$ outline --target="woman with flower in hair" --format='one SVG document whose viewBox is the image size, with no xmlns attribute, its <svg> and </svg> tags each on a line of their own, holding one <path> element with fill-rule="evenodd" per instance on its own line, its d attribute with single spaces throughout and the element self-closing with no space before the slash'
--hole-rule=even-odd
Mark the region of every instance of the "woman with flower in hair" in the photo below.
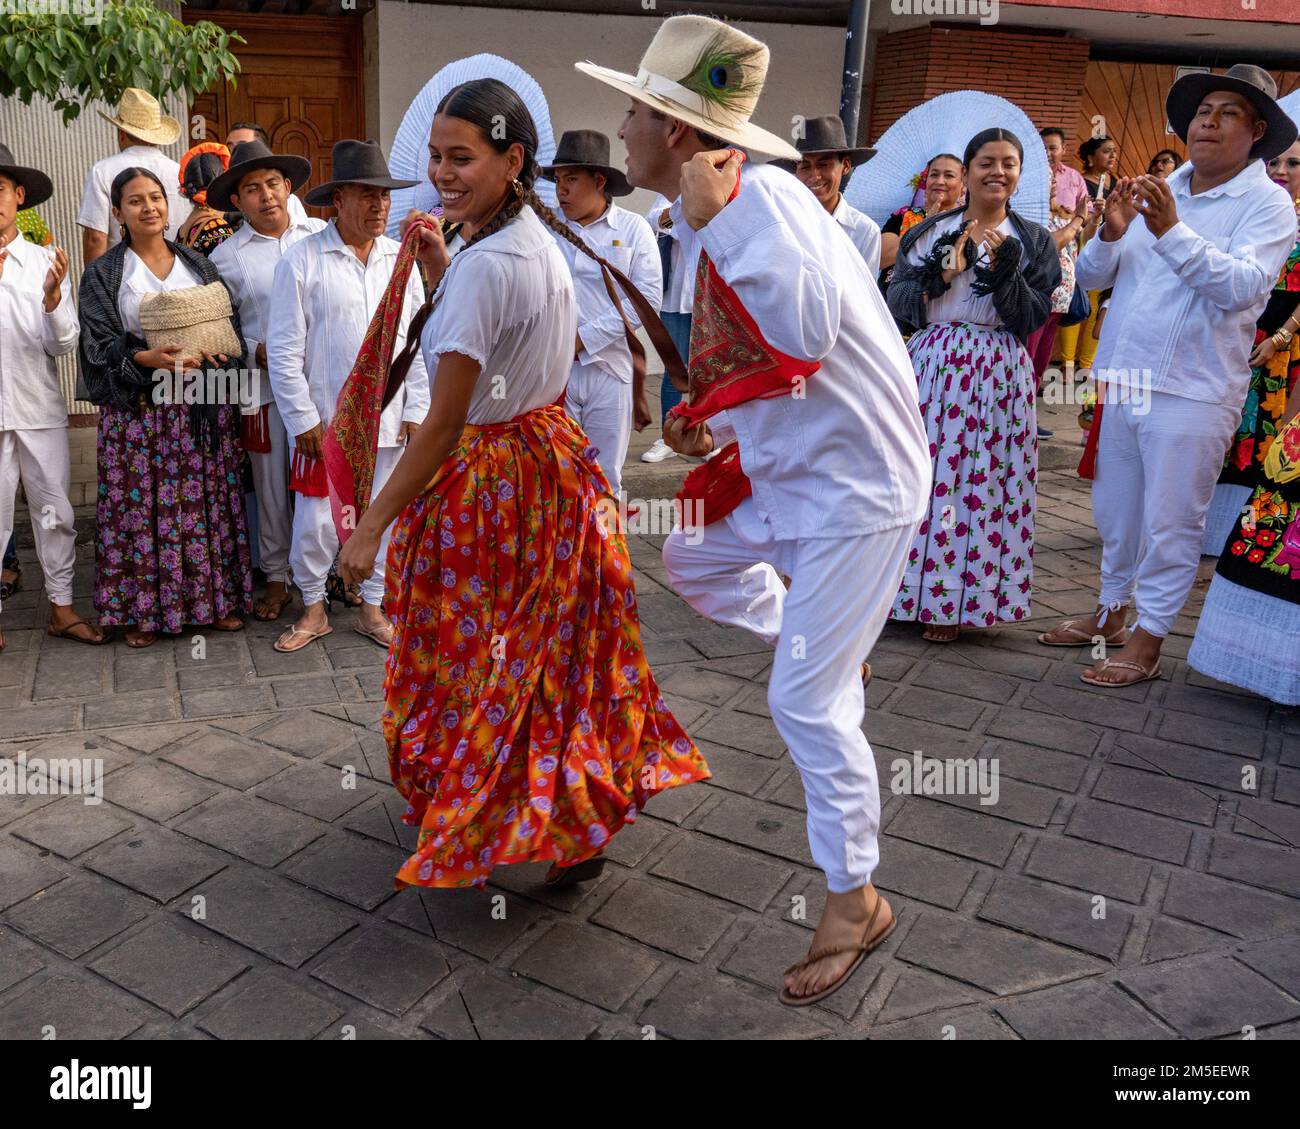
<svg viewBox="0 0 1300 1129">
<path fill-rule="evenodd" d="M 577 326 L 571 274 L 547 227 L 592 253 L 535 195 L 537 133 L 525 105 L 507 85 L 490 78 L 463 83 L 442 99 L 431 127 L 429 172 L 448 222 L 461 223 L 462 248 L 450 257 L 437 222 L 420 214 L 419 259 L 435 293 L 411 327 L 409 350 L 420 347 L 432 379 L 431 411 L 342 550 L 338 567 L 346 582 L 369 574 L 383 529 L 396 518 L 389 549 L 386 605 L 396 631 L 387 664 L 384 728 L 394 783 L 409 803 L 405 821 L 420 828 L 416 851 L 398 870 L 397 885 L 482 886 L 496 865 L 547 860 L 553 885 L 591 879 L 601 871 L 604 845 L 656 792 L 708 777 L 707 766 L 660 696 L 642 646 L 631 567 L 622 533 L 605 522 L 608 497 L 594 449 L 562 408 Z"/>
<path fill-rule="evenodd" d="M 913 227 L 926 218 L 954 208 L 958 205 L 965 190 L 965 170 L 959 157 L 946 153 L 933 156 L 925 168 L 914 181 L 924 193 L 923 200 L 918 207 L 915 203 L 901 209 L 892 216 L 881 229 L 881 267 L 879 283 L 882 294 L 886 293 L 894 268 L 901 239 Z"/>
</svg>

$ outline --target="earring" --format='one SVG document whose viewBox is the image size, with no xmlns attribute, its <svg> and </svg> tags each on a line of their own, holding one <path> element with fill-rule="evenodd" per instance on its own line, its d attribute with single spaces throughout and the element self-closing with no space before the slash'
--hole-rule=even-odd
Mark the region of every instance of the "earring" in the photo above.
<svg viewBox="0 0 1300 1129">
<path fill-rule="evenodd" d="M 517 198 L 523 198 L 525 194 L 525 190 L 522 184 L 517 177 L 511 180 L 511 187 L 514 193 Z"/>
</svg>

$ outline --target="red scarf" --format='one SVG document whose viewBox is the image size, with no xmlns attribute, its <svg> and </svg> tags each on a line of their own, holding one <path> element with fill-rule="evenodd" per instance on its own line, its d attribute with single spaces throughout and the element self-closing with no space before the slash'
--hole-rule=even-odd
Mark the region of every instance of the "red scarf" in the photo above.
<svg viewBox="0 0 1300 1129">
<path fill-rule="evenodd" d="M 817 372 L 821 362 L 798 359 L 771 347 L 733 289 L 725 282 L 708 256 L 702 252 L 698 266 L 691 324 L 688 398 L 668 413 L 683 418 L 692 427 L 737 404 L 791 394 L 793 382 Z M 700 525 L 708 525 L 724 517 L 752 492 L 752 485 L 741 467 L 738 443 L 734 441 L 688 474 L 677 496 L 684 516 L 703 515 Z M 739 177 L 728 201 L 735 199 L 740 187 Z"/>
</svg>

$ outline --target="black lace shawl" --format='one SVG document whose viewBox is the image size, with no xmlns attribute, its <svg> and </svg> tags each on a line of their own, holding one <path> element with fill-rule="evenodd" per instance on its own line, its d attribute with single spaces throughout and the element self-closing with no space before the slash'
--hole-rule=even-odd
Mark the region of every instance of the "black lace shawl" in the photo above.
<svg viewBox="0 0 1300 1129">
<path fill-rule="evenodd" d="M 1009 210 L 1008 215 L 1017 236 L 1007 238 L 991 270 L 982 264 L 974 266 L 973 293 L 991 296 L 1001 321 L 1022 343 L 1048 320 L 1051 310 L 1051 297 L 1061 280 L 1059 254 L 1049 231 Z M 961 225 L 939 239 L 921 264 L 912 264 L 906 256 L 923 234 L 955 212 L 951 211 L 932 216 L 910 229 L 902 239 L 894 272 L 887 294 L 889 308 L 897 320 L 914 331 L 927 324 L 925 297 L 936 299 L 950 288 L 942 277 L 946 251 L 955 244 Z"/>
<path fill-rule="evenodd" d="M 148 348 L 145 341 L 125 331 L 116 302 L 122 282 L 127 244 L 123 241 L 86 267 L 80 282 L 78 303 L 80 323 L 79 355 L 82 374 L 90 403 L 132 410 L 150 401 L 155 385 L 153 373 L 141 369 L 133 360 L 135 353 Z M 191 430 L 196 440 L 216 434 L 220 403 L 189 404 Z M 221 281 L 217 268 L 202 254 L 168 240 L 167 246 L 190 267 L 203 284 Z M 244 355 L 229 358 L 223 366 L 204 367 L 205 388 L 208 372 L 243 368 Z M 231 320 L 243 350 L 242 330 L 237 311 Z"/>
</svg>

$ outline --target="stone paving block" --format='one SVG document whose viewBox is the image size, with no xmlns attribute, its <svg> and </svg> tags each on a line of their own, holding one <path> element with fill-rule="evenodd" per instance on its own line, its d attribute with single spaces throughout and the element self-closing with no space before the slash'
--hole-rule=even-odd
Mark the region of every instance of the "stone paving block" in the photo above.
<svg viewBox="0 0 1300 1129">
<path fill-rule="evenodd" d="M 1121 852 L 1079 841 L 1046 836 L 1036 841 L 1024 868 L 1026 874 L 1062 885 L 1136 904 L 1141 903 L 1151 875 L 1151 866 L 1143 860 Z"/>
<path fill-rule="evenodd" d="M 1295 805 L 1300 805 L 1300 771 L 1283 768 L 1276 770 L 1273 794 L 1273 798 L 1280 802 Z"/>
<path fill-rule="evenodd" d="M 146 916 L 153 907 L 148 901 L 100 879 L 83 875 L 77 875 L 6 911 L 6 921 L 29 937 L 71 959 L 75 960 Z"/>
<path fill-rule="evenodd" d="M 1292 996 L 1300 999 L 1300 953 L 1294 937 L 1283 937 L 1242 949 L 1235 953 L 1236 958 L 1264 976 Z"/>
<path fill-rule="evenodd" d="M 252 796 L 237 794 L 226 794 L 211 799 L 180 818 L 172 827 L 184 834 L 262 866 L 274 867 L 322 835 L 327 827 L 323 824 Z"/>
<path fill-rule="evenodd" d="M 403 1015 L 447 975 L 449 968 L 434 942 L 415 937 L 407 931 L 394 928 L 379 927 L 356 932 L 332 946 L 310 972 L 312 977 L 375 1007 L 395 1015 Z"/>
<path fill-rule="evenodd" d="M 1128 996 L 1110 984 L 1090 982 L 1069 985 L 993 1004 L 994 1009 L 1024 1040 L 1165 1040 L 1177 1037 L 1156 1021 Z"/>
<path fill-rule="evenodd" d="M 1133 922 L 1133 914 L 1109 902 L 1100 907 L 1091 896 L 1013 877 L 1002 876 L 997 879 L 976 915 L 982 920 L 1008 926 L 1022 932 L 1041 937 L 1116 962 Z M 1096 916 L 1104 910 L 1105 917 Z"/>
<path fill-rule="evenodd" d="M 971 863 L 891 837 L 882 853 L 879 868 L 873 876 L 873 881 L 880 889 L 950 909 L 956 909 L 978 871 Z"/>
<path fill-rule="evenodd" d="M 697 739 L 698 735 L 694 731 L 694 724 L 710 712 L 709 707 L 697 702 L 664 692 L 662 696 L 669 710 L 692 739 Z"/>
<path fill-rule="evenodd" d="M 441 943 L 461 949 L 487 961 L 493 961 L 542 920 L 543 911 L 526 900 L 497 892 L 469 889 L 444 889 L 422 890 L 408 888 L 399 892 L 388 920 L 414 930 Z"/>
<path fill-rule="evenodd" d="M 4 711 L 3 728 L 9 737 L 24 737 L 32 735 L 51 733 L 63 733 L 80 728 L 78 723 L 81 706 L 73 704 L 60 703 L 41 705 L 26 705 Z"/>
<path fill-rule="evenodd" d="M 0 826 L 13 823 L 49 805 L 71 797 L 25 794 L 27 795 L 0 795 Z"/>
<path fill-rule="evenodd" d="M 94 852 L 83 861 L 87 868 L 161 902 L 169 901 L 225 867 L 227 861 L 215 852 L 198 846 L 183 836 L 161 828 L 146 828 L 133 835 L 123 837 L 112 844 Z"/>
<path fill-rule="evenodd" d="M 707 665 L 692 664 L 672 668 L 658 680 L 661 690 L 710 706 L 723 706 L 751 687 L 745 679 L 711 670 Z"/>
<path fill-rule="evenodd" d="M 1018 1037 L 996 1017 L 981 1007 L 969 1007 L 955 1011 L 939 1012 L 919 1016 L 913 1019 L 872 1028 L 867 1037 L 871 1040 L 900 1040 L 909 1041 L 954 1039 L 958 1041 L 1014 1041 Z"/>
<path fill-rule="evenodd" d="M 1127 768 L 1107 766 L 1094 784 L 1091 794 L 1094 798 L 1209 827 L 1213 826 L 1218 808 L 1217 799 L 1203 786 L 1173 779 L 1158 772 L 1145 772 Z"/>
<path fill-rule="evenodd" d="M 1096 974 L 1106 967 L 1090 957 L 998 927 L 925 913 L 911 927 L 895 951 L 897 958 L 998 995 L 1015 993 Z"/>
<path fill-rule="evenodd" d="M 353 730 L 344 743 L 318 757 L 322 763 L 341 770 L 347 770 L 368 778 L 377 783 L 381 789 L 391 789 L 391 774 L 386 746 L 382 738 L 375 734 Z"/>
<path fill-rule="evenodd" d="M 383 655 L 374 644 L 359 641 L 359 645 L 345 648 L 337 648 L 329 652 L 329 662 L 335 671 L 377 668 L 382 667 Z"/>
<path fill-rule="evenodd" d="M 85 702 L 83 716 L 85 728 L 92 730 L 121 725 L 170 722 L 176 715 L 174 699 L 167 691 L 152 692 L 134 692 Z"/>
<path fill-rule="evenodd" d="M 15 939 L 18 935 L 12 930 L 0 933 L 0 993 L 29 978 L 47 966 L 45 962 L 39 959 L 31 948 L 20 945 Z"/>
<path fill-rule="evenodd" d="M 1142 958 L 1143 964 L 1167 960 L 1180 956 L 1212 950 L 1222 950 L 1234 940 L 1222 934 L 1171 918 L 1157 917 L 1152 923 L 1146 941 Z"/>
<path fill-rule="evenodd" d="M 1107 727 L 1138 732 L 1142 731 L 1150 711 L 1143 705 L 1126 702 L 1111 696 L 1105 698 L 1104 714 L 1099 711 L 1099 702 L 1096 692 L 1088 689 L 1069 689 L 1041 683 L 1032 687 L 1024 705 L 1027 710 L 1041 710 L 1053 715 L 1091 724 L 1103 719 Z"/>
<path fill-rule="evenodd" d="M 34 700 L 89 697 L 104 692 L 109 664 L 105 648 L 91 647 L 70 648 L 62 646 L 56 649 L 43 647 L 38 656 L 32 696 Z"/>
<path fill-rule="evenodd" d="M 238 715 L 267 709 L 273 706 L 271 695 L 267 686 L 257 684 L 215 689 L 203 689 L 180 692 L 182 713 L 185 718 Z"/>
<path fill-rule="evenodd" d="M 149 1015 L 144 1007 L 121 992 L 99 983 L 76 981 L 60 976 L 45 979 L 0 1007 L 0 1040 L 42 1040 L 52 1029 L 54 1039 L 61 1041 L 123 1039 L 142 1026 Z"/>
<path fill-rule="evenodd" d="M 407 802 L 391 787 L 386 791 L 381 790 L 379 800 L 362 805 L 341 821 L 342 826 L 380 841 L 401 847 L 408 855 L 414 852 L 418 836 L 418 828 L 405 825 L 401 817 L 408 807 Z"/>
<path fill-rule="evenodd" d="M 400 850 L 359 835 L 336 831 L 304 851 L 280 868 L 280 873 L 366 910 L 372 910 L 393 895 L 393 878 L 408 856 Z"/>
<path fill-rule="evenodd" d="M 143 760 L 106 781 L 106 794 L 115 804 L 159 822 L 165 822 L 190 809 L 217 793 L 220 788 L 207 781 L 160 761 Z"/>
<path fill-rule="evenodd" d="M 780 766 L 780 762 L 706 741 L 700 740 L 697 744 L 712 774 L 708 782 L 714 786 L 747 795 L 755 795 L 773 776 Z"/>
<path fill-rule="evenodd" d="M 650 818 L 639 818 L 635 822 L 624 826 L 608 843 L 603 852 L 608 859 L 626 867 L 637 867 L 669 834 L 667 829 Z"/>
<path fill-rule="evenodd" d="M 378 789 L 365 778 L 313 763 L 300 765 L 258 786 L 254 794 L 261 798 L 331 823 L 377 793 Z"/>
<path fill-rule="evenodd" d="M 793 808 L 806 813 L 806 797 L 801 777 L 792 764 L 782 764 L 767 785 L 757 794 L 755 798 Z M 881 756 L 877 753 L 878 763 Z"/>
<path fill-rule="evenodd" d="M 1162 908 L 1165 913 L 1244 939 L 1262 939 L 1284 932 L 1300 929 L 1300 905 L 1295 900 L 1221 880 L 1179 871 L 1171 875 Z"/>
<path fill-rule="evenodd" d="M 1260 800 L 1241 799 L 1238 803 L 1233 829 L 1236 833 L 1290 846 L 1300 844 L 1300 813 L 1294 807 Z"/>
<path fill-rule="evenodd" d="M 345 749 L 352 755 L 355 745 L 357 732 L 355 728 L 314 711 L 301 711 L 280 717 L 264 728 L 258 730 L 255 735 L 258 741 L 277 747 L 296 756 L 314 758 L 327 753 Z"/>
<path fill-rule="evenodd" d="M 448 994 L 421 1023 L 422 1027 L 447 1039 L 494 1040 L 514 1039 L 563 1040 L 587 1040 L 596 1031 L 599 1021 L 597 1014 L 580 1012 L 574 1007 L 558 1005 L 541 993 L 528 992 L 520 981 L 511 982 L 485 971 L 465 968 L 452 973 L 458 990 Z"/>
<path fill-rule="evenodd" d="M 1021 834 L 1015 826 L 988 816 L 928 799 L 910 797 L 905 800 L 897 814 L 889 820 L 886 829 L 889 835 L 1000 867 L 1004 866 Z"/>
<path fill-rule="evenodd" d="M 1226 721 L 1249 728 L 1264 729 L 1271 705 L 1265 700 L 1236 693 L 1222 693 L 1209 689 L 1184 683 L 1170 682 L 1166 687 L 1162 705 L 1165 710 L 1176 710 L 1220 721 Z"/>
<path fill-rule="evenodd" d="M 697 622 L 688 629 L 687 636 L 692 645 L 710 659 L 755 654 L 771 655 L 771 647 L 754 635 L 742 628 L 726 628 L 697 618 Z"/>
<path fill-rule="evenodd" d="M 1046 713 L 1009 707 L 1002 707 L 985 730 L 990 737 L 999 737 L 1074 754 L 1089 755 L 1096 749 L 1102 733 L 1101 728 Z"/>
<path fill-rule="evenodd" d="M 699 807 L 710 797 L 710 791 L 702 782 L 674 787 L 655 794 L 646 803 L 645 812 L 659 819 L 680 825 Z"/>
<path fill-rule="evenodd" d="M 71 858 L 133 827 L 133 820 L 105 804 L 86 804 L 83 796 L 62 796 L 57 803 L 49 805 L 32 815 L 9 826 L 9 831 L 18 837 L 63 858 Z"/>
<path fill-rule="evenodd" d="M 771 758 L 779 758 L 784 754 L 786 746 L 770 719 L 729 709 L 716 709 L 702 722 L 693 726 L 690 732 L 693 739 L 701 739 Z"/>
<path fill-rule="evenodd" d="M 191 927 L 187 928 L 174 921 L 161 921 L 148 926 L 91 963 L 93 971 L 178 1018 L 195 1007 L 250 967 L 240 950 L 229 944 L 218 944 Z"/>
<path fill-rule="evenodd" d="M 274 679 L 271 684 L 276 706 L 280 710 L 330 703 L 338 701 L 338 693 L 332 676 L 328 674 L 314 675 Z"/>
<path fill-rule="evenodd" d="M 1037 647 L 1038 653 L 1026 653 L 1004 647 L 1007 640 L 982 639 L 973 636 L 960 640 L 956 649 L 947 648 L 949 661 L 953 664 L 967 665 L 977 670 L 999 674 L 1035 682 L 1043 680 L 1052 668 L 1053 660 Z"/>
<path fill-rule="evenodd" d="M 205 1014 L 198 1022 L 202 1028 L 220 1039 L 253 1039 L 276 1040 L 312 1038 L 344 1014 L 329 1000 L 269 973 L 255 973 L 228 999 Z"/>
<path fill-rule="evenodd" d="M 907 754 L 920 750 L 925 756 L 964 757 L 976 755 L 981 739 L 964 731 L 887 712 L 868 711 L 862 727 L 878 757 L 881 747 Z"/>
<path fill-rule="evenodd" d="M 1192 829 L 1166 819 L 1144 814 L 1112 804 L 1080 800 L 1076 805 L 1065 831 L 1065 835 L 1098 843 L 1177 865 L 1185 863 L 1191 841 Z"/>
<path fill-rule="evenodd" d="M 163 723 L 130 728 L 122 728 L 114 729 L 106 734 L 115 742 L 144 753 L 153 753 L 172 743 L 199 731 L 195 725 L 180 723 Z"/>
<path fill-rule="evenodd" d="M 58 760 L 91 760 L 97 762 L 99 767 L 91 769 L 102 773 L 106 777 L 132 763 L 137 759 L 133 751 L 118 746 L 117 742 L 93 733 L 73 733 L 43 740 L 27 746 L 29 769 L 33 759 L 38 758 L 48 764 Z M 86 778 L 83 765 L 82 778 Z"/>
<path fill-rule="evenodd" d="M 693 962 L 701 960 L 717 942 L 735 919 L 735 914 L 700 896 L 680 893 L 637 879 L 632 879 L 622 884 L 591 917 L 592 922 Z"/>
<path fill-rule="evenodd" d="M 626 944 L 605 932 L 560 922 L 515 959 L 511 966 L 514 971 L 566 994 L 610 1011 L 619 1010 L 659 967 L 659 962 L 644 949 Z"/>
<path fill-rule="evenodd" d="M 936 801 L 986 815 L 1031 827 L 1042 828 L 1049 824 L 1060 800 L 1056 793 L 1027 783 L 1001 777 L 1000 764 L 998 764 L 998 789 L 995 803 L 984 803 L 984 799 L 993 799 L 991 788 L 984 796 L 974 793 L 942 793 L 931 797 Z M 965 787 L 972 782 L 962 778 L 960 786 Z M 992 772 L 993 765 L 984 771 Z"/>
<path fill-rule="evenodd" d="M 209 732 L 195 739 L 182 742 L 162 754 L 163 760 L 202 777 L 213 780 L 238 790 L 248 789 L 281 771 L 293 763 L 292 759 L 254 742 L 225 733 Z"/>
<path fill-rule="evenodd" d="M 1228 721 L 1171 711 L 1163 714 L 1156 734 L 1161 738 L 1172 742 L 1198 746 L 1224 753 L 1258 759 L 1263 753 L 1264 734 L 1262 729 L 1253 729 Z"/>
<path fill-rule="evenodd" d="M 274 637 L 250 640 L 249 652 L 256 675 L 260 678 L 269 678 L 280 676 L 313 673 L 329 669 L 323 648 L 313 645 L 291 653 L 282 653 L 274 650 Z M 340 631 L 337 621 L 334 625 L 334 634 Z M 276 626 L 282 632 L 287 622 Z"/>
<path fill-rule="evenodd" d="M 0 842 L 0 912 L 40 891 L 53 886 L 65 877 L 65 872 L 56 866 L 12 845 Z"/>
<path fill-rule="evenodd" d="M 968 986 L 922 969 L 904 966 L 901 974 L 895 982 L 883 1007 L 875 1019 L 875 1024 L 881 1025 L 968 1003 L 972 1003 L 987 997 L 982 993 Z"/>
<path fill-rule="evenodd" d="M 924 666 L 913 684 L 948 694 L 955 694 L 970 698 L 982 704 L 994 703 L 1003 704 L 1008 703 L 1018 690 L 1018 684 L 1014 679 L 973 667 L 945 662 L 934 662 Z"/>
<path fill-rule="evenodd" d="M 1300 899 L 1300 851 L 1289 848 L 1277 847 L 1228 835 L 1215 835 L 1212 841 L 1211 857 L 1207 867 L 1209 873 L 1250 885 L 1272 890 Z"/>
<path fill-rule="evenodd" d="M 251 683 L 251 673 L 246 671 L 239 663 L 215 663 L 208 661 L 189 661 L 183 660 L 177 670 L 177 688 L 182 691 L 201 689 L 222 689 Z"/>
<path fill-rule="evenodd" d="M 649 869 L 651 873 L 689 887 L 761 912 L 780 891 L 794 874 L 792 869 L 701 836 L 692 835 L 680 841 L 660 860 Z"/>
<path fill-rule="evenodd" d="M 1134 734 L 1118 734 L 1114 747 L 1108 753 L 1109 764 L 1151 772 L 1163 772 L 1176 779 L 1203 785 L 1206 791 L 1225 791 L 1235 796 L 1241 794 L 1244 768 L 1248 766 L 1258 775 L 1259 766 L 1250 760 L 1230 757 L 1224 754 Z"/>
<path fill-rule="evenodd" d="M 706 976 L 694 971 L 679 971 L 643 1010 L 639 1018 L 640 1024 L 653 1026 L 657 1037 L 665 1035 L 673 1039 L 814 1039 L 827 1035 L 829 1015 L 807 1015 L 809 1009 L 794 1009 L 782 1005 L 771 990 L 743 986 L 716 976 Z"/>
<path fill-rule="evenodd" d="M 997 758 L 1001 777 L 1025 781 L 1072 794 L 1080 788 L 1090 762 L 1085 758 L 999 738 L 986 742 L 978 755 L 983 758 Z"/>
<path fill-rule="evenodd" d="M 200 892 L 205 900 L 205 916 L 199 924 L 279 963 L 296 968 L 351 928 L 356 916 L 344 910 L 333 900 L 277 876 L 247 869 L 233 868 L 202 885 Z M 190 907 L 186 906 L 181 910 L 188 915 Z"/>
<path fill-rule="evenodd" d="M 806 866 L 813 865 L 807 842 L 805 817 L 789 809 L 736 795 L 728 795 L 701 820 L 695 830 Z"/>
<path fill-rule="evenodd" d="M 1187 1038 L 1205 1038 L 1240 1033 L 1245 1026 L 1260 1027 L 1293 1019 L 1300 1014 L 1300 1003 L 1287 996 L 1261 976 L 1231 958 L 1210 956 L 1145 968 L 1120 974 L 1118 981 L 1145 1005 Z"/>
<path fill-rule="evenodd" d="M 955 693 L 943 693 L 925 689 L 909 688 L 900 695 L 896 695 L 891 705 L 891 713 L 930 722 L 938 721 L 967 730 L 973 727 L 984 712 L 984 704 L 959 696 Z"/>
</svg>

